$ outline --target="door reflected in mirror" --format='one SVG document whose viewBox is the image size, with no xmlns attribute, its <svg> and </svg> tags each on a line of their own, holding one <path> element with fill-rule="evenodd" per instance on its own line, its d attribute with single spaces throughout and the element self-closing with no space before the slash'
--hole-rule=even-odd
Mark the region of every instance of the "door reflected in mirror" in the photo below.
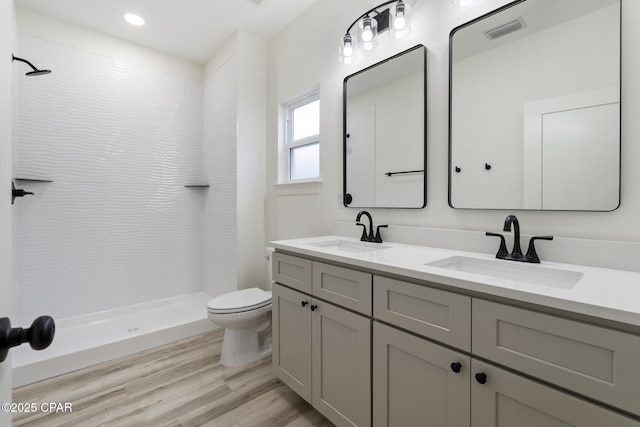
<svg viewBox="0 0 640 427">
<path fill-rule="evenodd" d="M 344 205 L 348 207 L 423 208 L 426 204 L 426 48 L 419 45 L 411 49 L 345 78 L 343 89 L 344 133 L 343 151 L 344 157 Z"/>
<path fill-rule="evenodd" d="M 620 204 L 620 0 L 520 0 L 452 30 L 450 38 L 450 123 L 449 205 L 455 208 L 557 210 L 612 211 Z"/>
</svg>

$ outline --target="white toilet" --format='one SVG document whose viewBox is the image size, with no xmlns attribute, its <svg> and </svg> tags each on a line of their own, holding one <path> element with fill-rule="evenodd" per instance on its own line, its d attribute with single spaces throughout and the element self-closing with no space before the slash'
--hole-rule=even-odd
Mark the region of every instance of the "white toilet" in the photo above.
<svg viewBox="0 0 640 427">
<path fill-rule="evenodd" d="M 209 300 L 207 304 L 208 318 L 217 325 L 226 329 L 221 352 L 221 364 L 228 367 L 238 367 L 256 361 L 271 354 L 271 339 L 270 335 L 272 300 L 271 292 L 254 287 L 224 294 Z M 267 288 L 271 290 L 271 263 L 273 248 L 266 248 L 265 257 L 268 262 L 268 275 Z"/>
</svg>

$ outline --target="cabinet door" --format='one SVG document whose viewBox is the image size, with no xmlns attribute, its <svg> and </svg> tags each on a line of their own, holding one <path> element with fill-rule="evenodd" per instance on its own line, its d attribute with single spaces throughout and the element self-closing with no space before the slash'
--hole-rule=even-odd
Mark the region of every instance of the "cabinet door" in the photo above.
<svg viewBox="0 0 640 427">
<path fill-rule="evenodd" d="M 272 313 L 273 319 L 272 328 L 273 332 L 272 343 L 272 368 L 275 375 L 307 401 L 311 403 L 311 314 L 310 305 L 312 300 L 309 296 L 274 283 L 272 291 Z"/>
<path fill-rule="evenodd" d="M 371 323 L 370 319 L 337 307 L 329 303 L 314 299 L 312 304 L 312 349 L 313 367 L 312 384 L 313 406 L 337 426 L 369 426 L 371 422 Z"/>
<path fill-rule="evenodd" d="M 459 427 L 470 426 L 470 390 L 469 386 L 470 358 L 462 354 L 388 326 L 375 322 L 373 326 L 373 423 L 374 427 L 391 426 L 408 426 Z M 459 364 L 459 373 L 452 371 L 453 363 Z"/>
<path fill-rule="evenodd" d="M 474 359 L 472 363 L 471 407 L 472 427 L 489 427 L 506 426 L 529 427 L 565 427 L 569 426 L 592 427 L 636 427 L 640 426 L 638 421 L 570 395 Z M 482 385 L 474 378 L 479 373 L 486 374 L 486 382 Z"/>
</svg>

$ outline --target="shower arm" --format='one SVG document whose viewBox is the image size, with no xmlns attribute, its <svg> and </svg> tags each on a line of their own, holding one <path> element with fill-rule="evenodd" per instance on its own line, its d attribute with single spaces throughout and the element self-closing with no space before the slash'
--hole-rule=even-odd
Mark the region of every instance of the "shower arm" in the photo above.
<svg viewBox="0 0 640 427">
<path fill-rule="evenodd" d="M 12 53 L 12 62 L 17 60 L 21 62 L 23 62 L 30 66 L 33 70 L 34 71 L 28 72 L 25 74 L 28 76 L 37 76 L 51 73 L 51 70 L 45 69 L 39 69 L 34 66 L 31 62 L 27 60 L 22 58 L 16 57 Z"/>
<path fill-rule="evenodd" d="M 23 62 L 27 64 L 35 71 L 42 71 L 38 69 L 32 64 L 32 63 L 27 60 L 22 58 L 16 57 L 12 54 L 12 62 L 16 60 Z"/>
</svg>

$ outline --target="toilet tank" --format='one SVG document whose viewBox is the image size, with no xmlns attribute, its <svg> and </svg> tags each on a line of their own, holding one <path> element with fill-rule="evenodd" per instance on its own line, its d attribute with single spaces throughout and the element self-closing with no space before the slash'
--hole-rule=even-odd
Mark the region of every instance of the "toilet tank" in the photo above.
<svg viewBox="0 0 640 427">
<path fill-rule="evenodd" d="M 267 262 L 267 267 L 266 288 L 264 288 L 268 291 L 272 291 L 272 266 L 273 254 L 275 249 L 272 247 L 267 247 L 265 250 L 265 258 Z"/>
</svg>

